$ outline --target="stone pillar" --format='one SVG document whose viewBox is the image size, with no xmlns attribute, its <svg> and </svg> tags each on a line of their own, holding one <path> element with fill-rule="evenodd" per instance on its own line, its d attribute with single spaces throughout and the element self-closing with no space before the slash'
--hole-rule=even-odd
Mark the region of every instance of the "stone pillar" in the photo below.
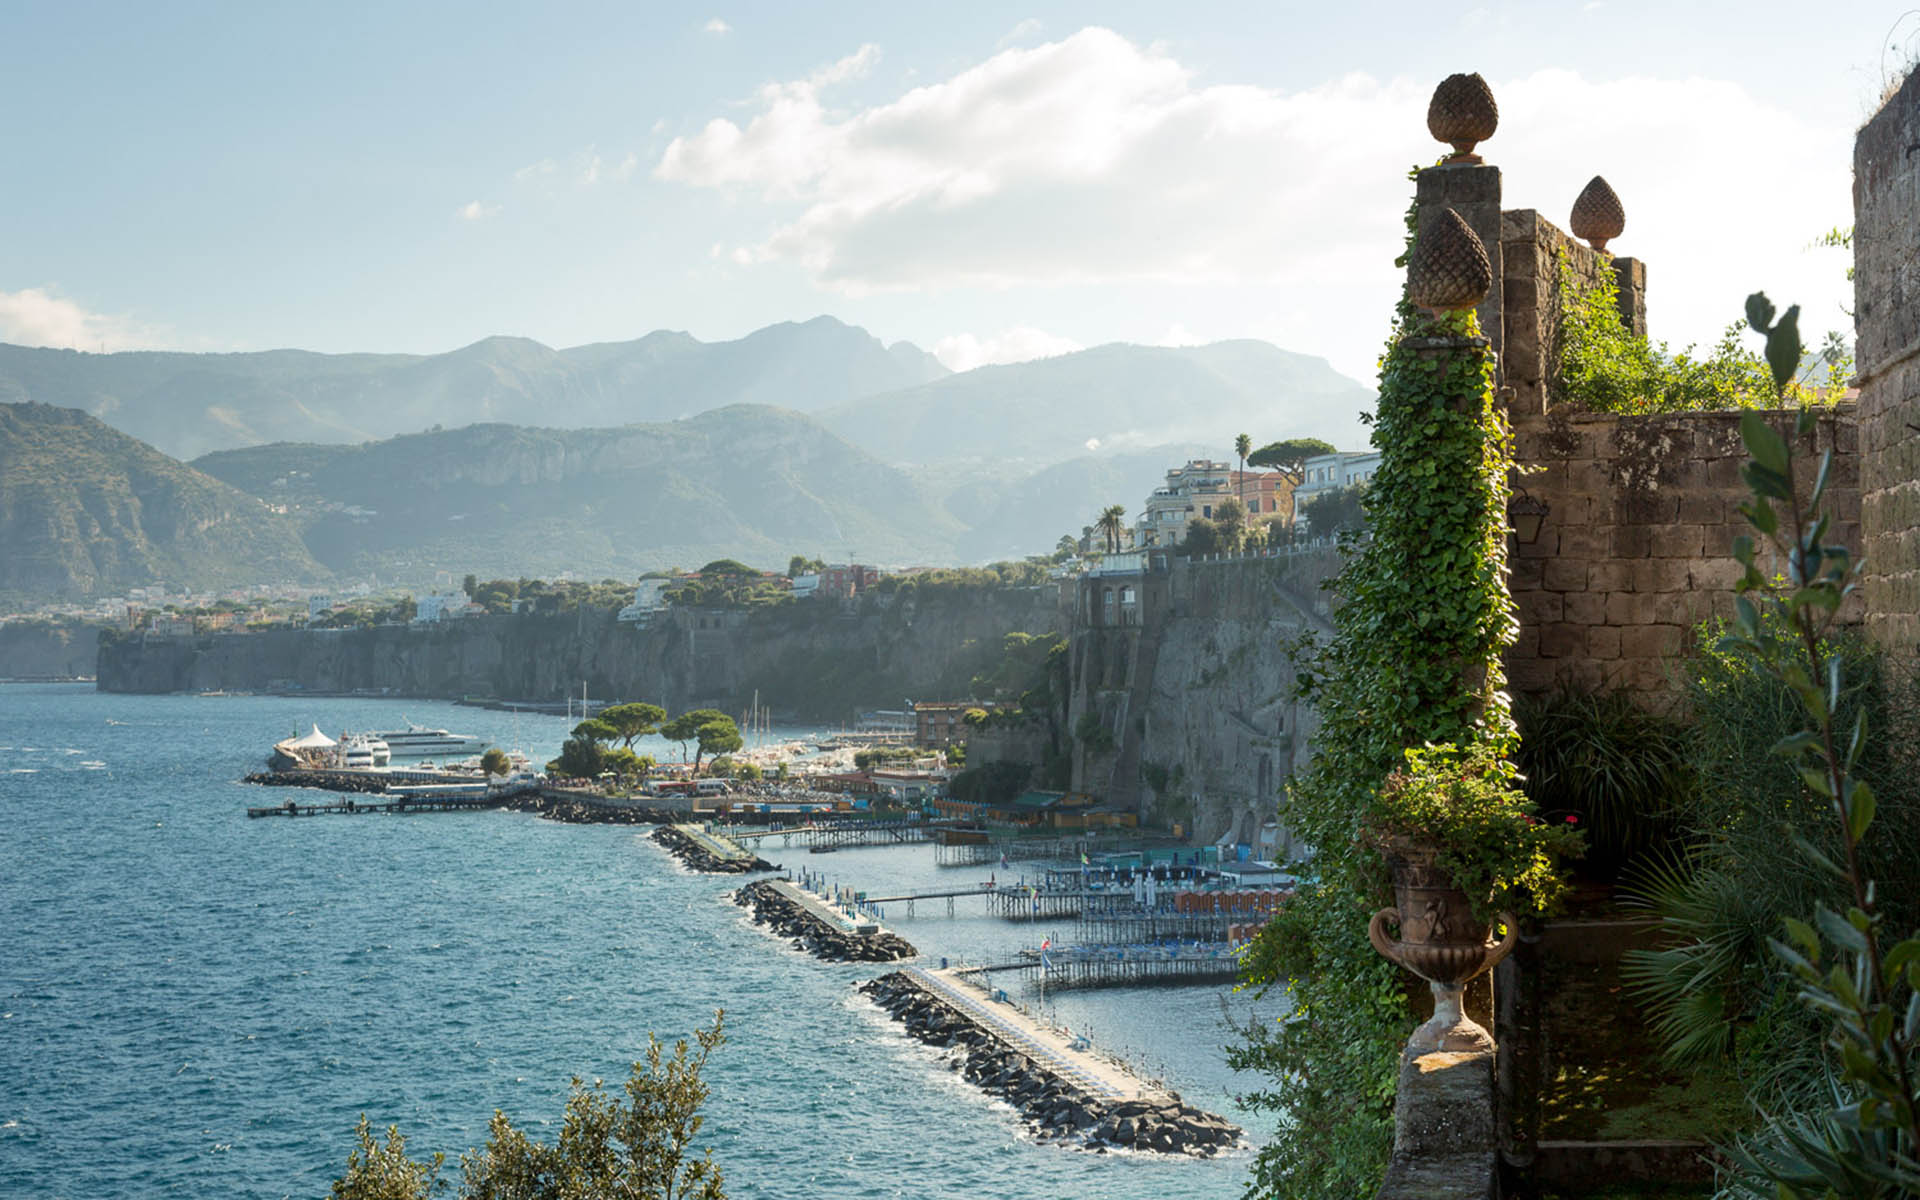
<svg viewBox="0 0 1920 1200">
<path fill-rule="evenodd" d="M 1646 267 L 1642 261 L 1632 258 L 1615 258 L 1613 262 L 1618 292 L 1618 309 L 1627 332 L 1634 336 L 1645 337 L 1647 333 L 1646 286 Z"/>
<path fill-rule="evenodd" d="M 1920 71 L 1916 71 L 1856 136 L 1854 161 L 1856 346 L 1862 535 L 1866 563 L 1863 584 L 1867 632 L 1881 647 L 1906 656 L 1920 651 L 1920 158 L 1912 149 L 1920 143 Z"/>
<path fill-rule="evenodd" d="M 1493 1067 L 1494 1052 L 1442 1052 L 1403 1056 L 1397 1085 L 1393 1155 L 1376 1200 L 1491 1200 L 1498 1195 Z"/>
<path fill-rule="evenodd" d="M 1479 238 L 1488 255 L 1495 285 L 1476 310 L 1482 333 L 1489 338 L 1497 357 L 1502 343 L 1502 297 L 1499 282 L 1503 277 L 1501 251 L 1501 172 L 1492 165 L 1435 166 L 1420 171 L 1415 192 L 1421 230 L 1434 211 L 1443 208 L 1453 208 Z"/>
</svg>

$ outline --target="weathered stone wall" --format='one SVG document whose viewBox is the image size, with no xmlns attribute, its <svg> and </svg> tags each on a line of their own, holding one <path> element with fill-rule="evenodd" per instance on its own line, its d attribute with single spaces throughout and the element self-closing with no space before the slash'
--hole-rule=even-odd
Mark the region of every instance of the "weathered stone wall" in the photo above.
<svg viewBox="0 0 1920 1200">
<path fill-rule="evenodd" d="M 1516 417 L 1548 412 L 1550 381 L 1557 376 L 1562 294 L 1559 260 L 1564 255 L 1577 279 L 1592 282 L 1610 269 L 1616 280 L 1620 313 L 1628 332 L 1643 336 L 1647 333 L 1646 266 L 1633 258 L 1608 258 L 1565 233 L 1534 210 L 1514 210 L 1501 213 L 1500 297 L 1503 338 L 1500 343 L 1501 385 L 1512 390 L 1510 410 Z"/>
<path fill-rule="evenodd" d="M 1520 621 L 1519 640 L 1507 656 L 1508 679 L 1520 692 L 1545 692 L 1563 684 L 1580 690 L 1624 688 L 1650 696 L 1672 692 L 1678 679 L 1677 659 L 1687 652 L 1696 622 L 1730 614 L 1738 568 L 1730 554 L 1734 536 L 1750 531 L 1737 508 L 1749 499 L 1740 471 L 1747 459 L 1738 431 L 1738 412 L 1643 416 L 1567 413 L 1517 419 L 1515 433 L 1517 461 L 1543 469 L 1522 479 L 1529 493 L 1552 504 L 1537 542 L 1514 546 L 1511 586 Z M 1797 448 L 1802 455 L 1836 451 L 1828 502 L 1841 539 L 1857 549 L 1861 514 L 1860 469 L 1854 413 L 1844 406 L 1821 419 L 1812 443 Z M 1785 429 L 1792 417 L 1781 413 L 1776 420 Z"/>
<path fill-rule="evenodd" d="M 1866 564 L 1863 584 L 1867 631 L 1885 648 L 1907 656 L 1920 651 L 1920 158 L 1912 150 L 1920 141 L 1920 72 L 1915 72 L 1856 136 L 1854 164 L 1854 247 L 1863 535 Z"/>
</svg>

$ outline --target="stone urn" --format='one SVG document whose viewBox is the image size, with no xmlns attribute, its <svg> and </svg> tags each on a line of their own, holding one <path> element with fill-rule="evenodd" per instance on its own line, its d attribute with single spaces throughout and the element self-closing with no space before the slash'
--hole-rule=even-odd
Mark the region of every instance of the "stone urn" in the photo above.
<svg viewBox="0 0 1920 1200">
<path fill-rule="evenodd" d="M 1488 925 L 1473 918 L 1468 898 L 1435 863 L 1435 847 L 1393 837 L 1383 847 L 1393 877 L 1397 906 L 1378 910 L 1371 919 L 1368 932 L 1371 943 L 1382 956 L 1430 982 L 1435 1008 L 1433 1017 L 1415 1030 L 1407 1045 L 1411 1053 L 1491 1051 L 1495 1045 L 1488 1031 L 1465 1015 L 1461 1002 L 1464 985 L 1505 958 L 1518 939 L 1518 922 L 1512 913 L 1499 914 L 1507 933 L 1497 941 L 1491 940 Z M 1388 925 L 1398 926 L 1399 940 L 1388 938 Z"/>
</svg>

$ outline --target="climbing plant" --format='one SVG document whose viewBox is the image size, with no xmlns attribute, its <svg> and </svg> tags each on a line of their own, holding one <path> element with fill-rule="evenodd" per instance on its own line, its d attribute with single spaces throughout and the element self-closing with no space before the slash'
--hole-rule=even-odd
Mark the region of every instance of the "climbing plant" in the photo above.
<svg viewBox="0 0 1920 1200">
<path fill-rule="evenodd" d="M 1553 353 L 1559 363 L 1552 376 L 1552 400 L 1593 411 L 1636 414 L 1766 407 L 1781 400 L 1798 406 L 1837 401 L 1852 373 L 1853 357 L 1843 336 L 1829 332 L 1822 349 L 1799 364 L 1781 393 L 1776 393 L 1769 365 L 1741 341 L 1742 325 L 1730 325 L 1708 353 L 1700 354 L 1691 346 L 1677 353 L 1628 330 L 1618 308 L 1618 285 L 1612 269 L 1601 269 L 1589 276 L 1575 269 L 1565 249 L 1556 252 L 1558 308 Z"/>
<path fill-rule="evenodd" d="M 1257 1156 L 1248 1195 L 1305 1198 L 1366 1196 L 1377 1186 L 1390 1149 L 1396 1058 L 1414 1021 L 1401 974 L 1373 951 L 1366 937 L 1367 914 L 1390 901 L 1385 863 L 1362 839 L 1383 813 L 1382 784 L 1410 749 L 1431 744 L 1508 755 L 1515 735 L 1502 684 L 1501 654 L 1517 627 L 1505 580 L 1505 502 L 1512 459 L 1509 433 L 1493 390 L 1493 360 L 1471 312 L 1432 316 L 1403 303 L 1385 356 L 1372 438 L 1382 461 L 1364 497 L 1368 538 L 1353 545 L 1333 588 L 1340 599 L 1331 640 L 1294 648 L 1301 689 L 1323 718 L 1309 767 L 1291 781 L 1281 807 L 1287 827 L 1315 849 L 1310 876 L 1283 913 L 1254 940 L 1244 963 L 1243 982 L 1253 990 L 1284 989 L 1291 1011 L 1278 1022 L 1251 1026 L 1229 1056 L 1235 1067 L 1265 1074 L 1271 1082 L 1246 1100 L 1278 1116 L 1282 1132 Z"/>
</svg>

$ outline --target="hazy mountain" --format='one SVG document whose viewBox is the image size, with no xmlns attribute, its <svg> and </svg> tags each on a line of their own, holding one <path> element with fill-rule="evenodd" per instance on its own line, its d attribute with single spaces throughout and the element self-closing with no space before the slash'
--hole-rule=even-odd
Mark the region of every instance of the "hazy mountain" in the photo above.
<svg viewBox="0 0 1920 1200">
<path fill-rule="evenodd" d="M 955 561 L 963 527 L 909 477 L 850 446 L 802 414 L 758 406 L 732 406 L 680 421 L 580 431 L 491 425 L 405 436 L 360 446 L 278 444 L 208 454 L 194 465 L 235 486 L 291 506 L 317 559 L 344 572 L 378 571 L 383 577 L 422 580 L 437 570 L 479 574 L 627 576 L 670 565 L 693 567 L 721 556 L 781 568 L 792 553 L 896 563 Z"/>
<path fill-rule="evenodd" d="M 265 504 L 75 410 L 35 404 L 0 404 L 0 592 L 33 597 L 80 598 L 158 582 L 216 587 L 256 582 L 304 581 L 327 574 L 306 551 L 291 521 L 270 511 Z"/>
<path fill-rule="evenodd" d="M 30 401 L 82 408 L 121 430 L 179 457 L 276 441 L 350 443 L 482 421 L 590 427 L 683 417 L 736 403 L 772 404 L 807 412 L 873 393 L 911 387 L 948 374 L 931 355 L 905 342 L 888 347 L 861 329 L 822 316 L 808 322 L 774 325 L 734 341 L 704 343 L 684 333 L 656 332 L 633 341 L 556 350 L 526 338 L 494 337 L 439 355 L 326 355 L 293 350 L 240 354 L 130 353 L 90 354 L 0 344 L 0 401 Z"/>
<path fill-rule="evenodd" d="M 1244 340 L 1187 348 L 1114 344 L 1033 362 L 980 368 L 904 390 L 849 400 L 820 413 L 824 424 L 887 462 L 930 463 L 970 459 L 1013 459 L 1032 463 L 1057 462 L 1079 455 L 1188 443 L 1212 446 L 1214 458 L 1227 459 L 1236 433 L 1247 432 L 1259 444 L 1284 437 L 1317 436 L 1344 447 L 1364 446 L 1367 437 L 1358 415 L 1373 408 L 1374 390 L 1334 371 L 1325 360 L 1282 350 L 1265 342 Z"/>
<path fill-rule="evenodd" d="M 1101 455 L 1083 455 L 1033 471 L 1010 469 L 989 475 L 977 470 L 921 468 L 914 472 L 930 490 L 941 495 L 945 509 L 969 528 L 958 544 L 961 556 L 968 561 L 990 561 L 1052 551 L 1061 534 L 1076 536 L 1109 504 L 1123 505 L 1129 522 L 1140 512 L 1150 491 L 1164 483 L 1165 471 L 1194 457 L 1225 457 L 1196 443 Z"/>
</svg>

